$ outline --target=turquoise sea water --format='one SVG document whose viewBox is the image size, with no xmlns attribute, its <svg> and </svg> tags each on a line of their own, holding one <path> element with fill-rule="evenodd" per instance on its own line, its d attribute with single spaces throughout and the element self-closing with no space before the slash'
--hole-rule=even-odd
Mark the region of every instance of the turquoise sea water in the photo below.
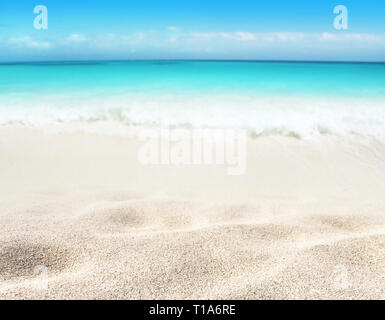
<svg viewBox="0 0 385 320">
<path fill-rule="evenodd" d="M 118 121 L 125 124 L 140 123 L 187 124 L 199 126 L 221 126 L 246 127 L 259 133 L 272 132 L 307 134 L 327 132 L 338 133 L 356 133 L 380 135 L 385 134 L 385 63 L 341 63 L 217 61 L 96 61 L 83 62 L 53 62 L 0 64 L 0 124 L 16 122 L 28 125 L 40 125 L 57 122 L 91 121 Z"/>
</svg>

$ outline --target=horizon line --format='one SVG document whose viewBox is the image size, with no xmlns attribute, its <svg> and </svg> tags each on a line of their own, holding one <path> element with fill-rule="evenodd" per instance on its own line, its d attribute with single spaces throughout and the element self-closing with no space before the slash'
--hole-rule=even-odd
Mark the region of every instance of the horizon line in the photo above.
<svg viewBox="0 0 385 320">
<path fill-rule="evenodd" d="M 57 60 L 28 60 L 0 61 L 0 65 L 12 64 L 41 63 L 50 63 L 73 62 L 135 62 L 158 61 L 180 61 L 203 62 L 249 62 L 286 63 L 345 63 L 368 64 L 385 64 L 385 60 L 383 61 L 376 61 L 354 60 L 294 60 L 287 59 L 282 60 L 278 59 L 171 59 L 164 58 L 158 59 L 149 59 L 143 58 L 145 59 L 89 59 L 91 60 L 83 59 L 63 59 Z"/>
</svg>

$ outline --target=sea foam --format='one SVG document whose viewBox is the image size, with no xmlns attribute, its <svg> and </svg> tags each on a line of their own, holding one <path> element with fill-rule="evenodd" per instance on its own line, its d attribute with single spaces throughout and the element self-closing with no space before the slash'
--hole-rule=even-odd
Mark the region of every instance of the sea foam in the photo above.
<svg viewBox="0 0 385 320">
<path fill-rule="evenodd" d="M 256 96 L 231 94 L 211 95 L 163 95 L 122 94 L 108 97 L 76 95 L 17 96 L 13 95 L 0 97 L 0 125 L 16 123 L 28 126 L 40 127 L 58 125 L 63 129 L 77 123 L 82 125 L 82 130 L 106 122 L 129 126 L 148 125 L 163 126 L 217 128 L 241 128 L 249 130 L 256 136 L 273 134 L 290 135 L 300 137 L 322 134 L 336 134 L 340 135 L 353 134 L 369 135 L 381 138 L 385 136 L 385 100 L 380 99 L 346 98 L 330 98 L 306 96 Z"/>
</svg>

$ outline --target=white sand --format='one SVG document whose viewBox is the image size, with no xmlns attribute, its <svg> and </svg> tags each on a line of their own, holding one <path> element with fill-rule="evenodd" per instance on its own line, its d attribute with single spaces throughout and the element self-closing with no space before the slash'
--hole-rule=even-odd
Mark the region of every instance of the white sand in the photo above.
<svg viewBox="0 0 385 320">
<path fill-rule="evenodd" d="M 248 140 L 248 168 L 245 176 L 227 177 L 225 166 L 160 166 L 144 167 L 137 162 L 138 141 L 132 138 L 77 134 L 46 134 L 19 127 L 2 127 L 0 131 L 0 298 L 41 299 L 314 299 L 385 299 L 385 146 L 377 141 L 353 136 L 344 139 L 326 135 L 309 140 L 272 136 Z"/>
</svg>

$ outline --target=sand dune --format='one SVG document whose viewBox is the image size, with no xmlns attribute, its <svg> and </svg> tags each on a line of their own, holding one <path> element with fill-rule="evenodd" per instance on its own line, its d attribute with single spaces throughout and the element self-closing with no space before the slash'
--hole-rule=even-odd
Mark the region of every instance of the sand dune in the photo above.
<svg viewBox="0 0 385 320">
<path fill-rule="evenodd" d="M 286 137 L 257 138 L 248 142 L 248 171 L 244 177 L 228 177 L 222 167 L 144 167 L 136 162 L 137 140 L 130 138 L 75 134 L 47 134 L 21 128 L 1 128 L 0 144 L 0 299 L 294 299 L 385 299 L 385 163 L 378 155 L 385 154 L 352 141 L 338 141 L 332 136 L 319 137 L 318 141 L 307 141 Z M 353 156 L 358 149 L 360 156 Z"/>
</svg>

